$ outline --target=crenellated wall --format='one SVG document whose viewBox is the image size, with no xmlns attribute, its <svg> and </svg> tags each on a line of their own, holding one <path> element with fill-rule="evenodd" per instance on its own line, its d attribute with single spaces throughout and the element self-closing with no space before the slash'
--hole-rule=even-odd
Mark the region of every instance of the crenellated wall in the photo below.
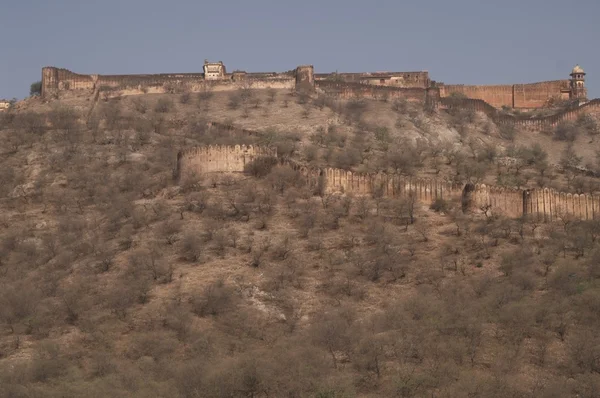
<svg viewBox="0 0 600 398">
<path fill-rule="evenodd" d="M 532 189 L 526 190 L 467 183 L 463 184 L 433 179 L 405 177 L 397 174 L 378 173 L 364 174 L 333 168 L 308 168 L 289 161 L 289 165 L 305 176 L 307 183 L 311 186 L 321 185 L 324 193 L 335 193 L 376 196 L 391 198 L 413 198 L 418 202 L 428 205 L 439 199 L 462 202 L 463 211 L 487 211 L 493 214 L 511 218 L 518 218 L 528 214 L 537 220 L 547 222 L 566 219 L 587 220 L 600 219 L 600 195 L 578 194 L 560 192 L 550 189 Z M 209 146 L 192 148 L 178 152 L 175 176 L 180 179 L 190 175 L 214 172 L 243 172 L 246 164 L 259 157 L 277 157 L 276 149 L 256 146 L 235 145 L 237 146 Z"/>
<path fill-rule="evenodd" d="M 177 156 L 177 162 L 175 172 L 175 176 L 179 179 L 184 178 L 190 175 L 214 172 L 243 172 L 246 164 L 259 157 L 277 157 L 277 153 L 276 148 L 270 148 L 250 145 L 220 146 L 211 146 L 207 146 L 190 148 L 179 152 Z"/>
<path fill-rule="evenodd" d="M 507 217 L 514 218 L 522 216 L 524 207 L 523 202 L 523 191 L 518 189 L 490 186 L 483 184 L 478 184 L 471 187 L 468 183 L 464 190 L 464 192 L 471 197 L 467 198 L 468 206 L 473 209 L 478 209 L 489 208 L 492 213 L 500 214 Z"/>
<path fill-rule="evenodd" d="M 409 72 L 335 73 L 315 74 L 313 65 L 302 65 L 287 72 L 247 73 L 241 70 L 225 74 L 225 66 L 220 63 L 205 63 L 204 68 L 216 67 L 221 72 L 131 75 L 89 75 L 77 74 L 65 69 L 45 66 L 42 70 L 42 95 L 65 90 L 110 88 L 125 90 L 127 95 L 136 94 L 135 90 L 146 93 L 150 88 L 153 92 L 172 91 L 170 86 L 176 85 L 184 87 L 188 91 L 201 91 L 208 85 L 217 91 L 234 90 L 246 87 L 250 84 L 255 88 L 273 88 L 312 91 L 316 88 L 324 93 L 345 98 L 364 98 L 377 99 L 402 98 L 430 103 L 445 99 L 456 99 L 461 96 L 471 100 L 480 100 L 493 108 L 506 107 L 524 109 L 536 109 L 548 106 L 556 100 L 578 99 L 585 100 L 584 77 L 585 73 L 575 74 L 579 80 L 559 80 L 525 84 L 503 85 L 449 85 L 431 80 L 427 71 Z M 574 87 L 574 83 L 582 84 Z"/>
<path fill-rule="evenodd" d="M 369 174 L 355 173 L 346 170 L 331 168 L 322 169 L 323 176 L 325 177 L 325 191 L 329 193 L 338 192 L 363 195 L 381 195 L 385 197 L 406 197 L 413 196 L 419 201 L 431 203 L 437 199 L 455 199 L 461 196 L 463 187 L 449 182 L 432 179 L 409 178 L 395 174 L 377 173 Z"/>
<path fill-rule="evenodd" d="M 600 195 L 566 193 L 546 188 L 522 190 L 489 186 L 482 184 L 472 185 L 468 184 L 464 190 L 470 209 L 481 209 L 488 207 L 491 212 L 513 218 L 529 215 L 536 220 L 546 222 L 568 219 L 579 220 L 591 220 L 600 218 Z"/>
<path fill-rule="evenodd" d="M 442 107 L 448 109 L 452 108 L 465 109 L 469 109 L 482 112 L 499 124 L 512 124 L 517 126 L 540 131 L 541 130 L 553 127 L 564 121 L 575 121 L 581 114 L 600 112 L 600 99 L 594 99 L 574 108 L 568 109 L 552 115 L 540 117 L 515 116 L 503 113 L 498 110 L 483 100 L 463 98 L 448 98 L 440 98 L 439 103 Z"/>
<path fill-rule="evenodd" d="M 561 192 L 551 189 L 546 188 L 542 189 L 535 189 L 524 191 L 524 210 L 527 214 L 531 214 L 540 221 L 551 221 L 568 218 L 572 219 L 587 220 L 596 219 L 600 218 L 600 196 L 587 194 L 574 194 Z"/>
</svg>

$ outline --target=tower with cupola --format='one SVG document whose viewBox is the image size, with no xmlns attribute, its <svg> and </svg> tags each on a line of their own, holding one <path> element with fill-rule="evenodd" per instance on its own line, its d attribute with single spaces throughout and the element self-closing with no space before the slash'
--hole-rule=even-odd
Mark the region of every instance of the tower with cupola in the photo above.
<svg viewBox="0 0 600 398">
<path fill-rule="evenodd" d="M 570 85 L 571 95 L 570 93 L 571 99 L 578 100 L 587 100 L 587 90 L 585 86 L 585 76 L 586 74 L 583 69 L 577 64 L 573 69 L 570 75 L 571 77 Z"/>
</svg>

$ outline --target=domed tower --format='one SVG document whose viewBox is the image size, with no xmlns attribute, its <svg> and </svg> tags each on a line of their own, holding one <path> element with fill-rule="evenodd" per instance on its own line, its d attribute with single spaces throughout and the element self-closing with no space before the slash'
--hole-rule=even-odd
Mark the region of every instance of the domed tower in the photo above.
<svg viewBox="0 0 600 398">
<path fill-rule="evenodd" d="M 585 87 L 585 76 L 586 74 L 583 69 L 577 64 L 573 69 L 570 75 L 571 77 L 571 99 L 575 99 L 586 100 L 587 98 L 587 90 Z"/>
</svg>

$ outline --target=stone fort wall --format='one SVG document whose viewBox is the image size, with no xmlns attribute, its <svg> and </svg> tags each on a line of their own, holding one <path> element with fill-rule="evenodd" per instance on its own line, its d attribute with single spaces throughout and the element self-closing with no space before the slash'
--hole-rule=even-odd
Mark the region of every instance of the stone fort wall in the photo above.
<svg viewBox="0 0 600 398">
<path fill-rule="evenodd" d="M 255 73 L 235 72 L 225 75 L 224 80 L 205 80 L 204 73 L 145 74 L 127 75 L 94 75 L 78 74 L 62 68 L 46 67 L 42 69 L 42 96 L 55 92 L 69 90 L 87 90 L 108 89 L 139 90 L 157 88 L 159 92 L 168 86 L 181 86 L 190 91 L 198 91 L 208 86 L 216 91 L 236 90 L 243 87 L 293 89 L 296 85 L 296 76 L 295 71 L 280 73 Z"/>
<path fill-rule="evenodd" d="M 271 148 L 249 145 L 221 146 L 218 145 L 214 146 L 207 146 L 190 148 L 179 152 L 177 156 L 177 161 L 174 173 L 177 179 L 181 179 L 198 174 L 214 172 L 243 172 L 246 164 L 260 157 L 277 157 L 277 153 L 276 148 Z"/>
<path fill-rule="evenodd" d="M 461 98 L 440 98 L 438 104 L 440 107 L 448 109 L 452 108 L 469 109 L 484 113 L 498 124 L 511 124 L 528 129 L 540 131 L 541 130 L 554 127 L 560 123 L 566 121 L 575 121 L 580 115 L 590 113 L 600 113 L 600 99 L 595 99 L 587 102 L 574 108 L 568 109 L 552 115 L 541 117 L 514 116 L 502 113 L 498 110 L 483 100 Z"/>
<path fill-rule="evenodd" d="M 427 90 L 423 88 L 411 87 L 404 87 L 382 86 L 365 83 L 322 80 L 316 80 L 315 85 L 316 89 L 322 93 L 345 99 L 364 98 L 378 100 L 384 100 L 402 98 L 413 101 L 419 101 L 424 102 L 427 98 Z"/>
<path fill-rule="evenodd" d="M 532 109 L 547 106 L 551 100 L 566 100 L 570 98 L 570 80 L 558 80 L 526 84 L 502 85 L 449 85 L 439 84 L 441 98 L 448 97 L 454 94 L 461 94 L 469 98 L 482 100 L 494 107 L 499 108 L 503 107 Z"/>
<path fill-rule="evenodd" d="M 473 100 L 481 100 L 496 108 L 505 107 L 527 109 L 533 109 L 547 106 L 551 100 L 571 98 L 570 80 L 560 80 L 525 84 L 503 85 L 447 85 L 430 80 L 428 72 L 402 72 L 346 73 L 315 74 L 313 65 L 302 65 L 293 70 L 281 73 L 272 72 L 264 73 L 249 73 L 238 71 L 223 74 L 219 79 L 205 79 L 204 73 L 147 74 L 133 75 L 92 75 L 78 74 L 65 69 L 49 67 L 42 68 L 42 95 L 57 91 L 64 90 L 111 88 L 124 89 L 160 88 L 169 85 L 184 85 L 190 91 L 200 90 L 208 85 L 218 91 L 225 90 L 236 90 L 251 83 L 254 88 L 288 88 L 317 89 L 326 94 L 347 98 L 361 98 L 384 99 L 405 98 L 409 100 L 426 101 L 432 95 L 436 98 L 450 98 L 459 93 Z"/>
<path fill-rule="evenodd" d="M 585 220 L 600 219 L 600 195 L 566 193 L 546 188 L 525 190 L 491 186 L 483 184 L 459 184 L 443 180 L 404 177 L 396 174 L 377 173 L 365 174 L 332 168 L 318 169 L 302 167 L 292 164 L 306 179 L 310 186 L 321 185 L 325 193 L 338 193 L 358 195 L 380 196 L 391 198 L 411 198 L 424 205 L 429 205 L 438 199 L 454 201 L 461 200 L 464 211 L 486 209 L 492 213 L 511 218 L 517 218 L 527 215 L 537 220 L 547 222 L 566 219 Z M 206 146 L 187 149 L 178 153 L 175 176 L 179 179 L 210 172 L 243 172 L 246 164 L 259 157 L 277 157 L 276 149 L 257 146 L 235 145 L 237 146 Z"/>
</svg>

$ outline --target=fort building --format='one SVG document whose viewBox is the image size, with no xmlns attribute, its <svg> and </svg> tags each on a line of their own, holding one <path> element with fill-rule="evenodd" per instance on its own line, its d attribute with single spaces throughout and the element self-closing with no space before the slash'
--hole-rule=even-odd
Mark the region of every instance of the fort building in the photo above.
<svg viewBox="0 0 600 398">
<path fill-rule="evenodd" d="M 11 102 L 8 100 L 0 99 L 0 112 L 4 111 L 9 109 L 11 105 Z"/>
<path fill-rule="evenodd" d="M 205 80 L 221 80 L 225 79 L 226 73 L 225 65 L 220 61 L 215 63 L 205 60 L 203 68 L 204 70 L 204 76 Z"/>
<path fill-rule="evenodd" d="M 439 101 L 445 98 L 464 98 L 482 101 L 494 108 L 510 108 L 529 110 L 552 106 L 558 102 L 568 100 L 582 104 L 587 101 L 587 91 L 585 85 L 585 71 L 577 64 L 570 73 L 570 79 L 539 82 L 502 85 L 477 85 L 447 84 L 432 80 L 427 71 L 402 72 L 315 73 L 313 65 L 302 65 L 292 70 L 280 73 L 276 72 L 254 73 L 237 70 L 232 73 L 227 73 L 224 63 L 205 60 L 202 73 L 184 73 L 141 75 L 89 75 L 77 74 L 65 69 L 46 67 L 42 69 L 42 96 L 58 91 L 82 89 L 95 90 L 102 88 L 127 89 L 159 88 L 173 84 L 186 85 L 191 91 L 200 90 L 202 86 L 209 83 L 220 90 L 234 90 L 240 88 L 240 84 L 251 85 L 256 88 L 307 89 L 344 98 L 358 97 L 380 99 L 402 98 L 415 101 Z"/>
</svg>

